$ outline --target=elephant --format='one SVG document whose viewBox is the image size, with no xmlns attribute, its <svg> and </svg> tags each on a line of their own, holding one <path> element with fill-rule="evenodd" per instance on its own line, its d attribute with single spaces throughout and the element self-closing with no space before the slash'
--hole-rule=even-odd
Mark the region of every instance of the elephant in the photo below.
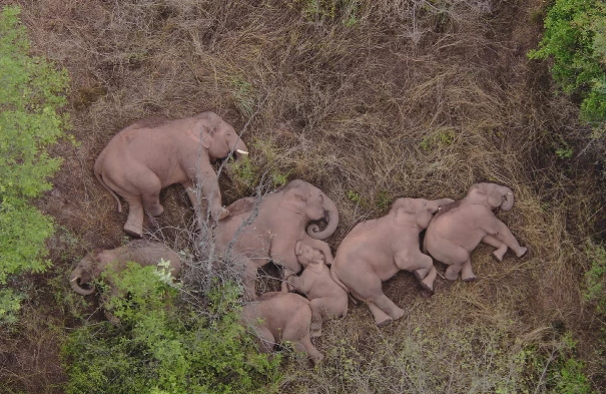
<svg viewBox="0 0 606 394">
<path fill-rule="evenodd" d="M 348 292 L 346 287 L 333 279 L 330 273 L 330 269 L 325 263 L 325 256 L 321 251 L 308 245 L 303 242 L 297 242 L 295 252 L 298 258 L 299 263 L 305 268 L 300 276 L 292 275 L 286 279 L 289 289 L 293 289 L 305 295 L 310 301 L 310 307 L 312 311 L 311 332 L 311 337 L 319 337 L 321 334 L 322 322 L 331 317 L 343 318 L 347 315 L 348 301 Z"/>
<path fill-rule="evenodd" d="M 255 282 L 257 269 L 271 261 L 284 269 L 281 277 L 285 278 L 302 270 L 295 253 L 295 245 L 299 240 L 322 251 L 326 257 L 326 264 L 332 264 L 333 257 L 329 245 L 323 241 L 334 233 L 339 223 L 339 214 L 335 203 L 319 189 L 306 181 L 295 179 L 276 191 L 264 196 L 256 203 L 253 197 L 241 198 L 226 208 L 231 212 L 229 217 L 219 222 L 213 230 L 214 239 L 218 248 L 226 257 L 245 262 L 244 285 L 250 299 L 256 299 Z M 326 228 L 321 231 L 316 223 L 308 226 L 309 222 L 321 220 L 328 222 Z"/>
<path fill-rule="evenodd" d="M 133 124 L 119 131 L 109 142 L 97 158 L 94 167 L 94 173 L 99 182 L 117 200 L 118 212 L 123 211 L 117 194 L 121 196 L 129 203 L 129 214 L 123 230 L 131 236 L 138 237 L 142 235 L 144 208 L 151 216 L 159 216 L 164 210 L 158 198 L 161 189 L 176 183 L 181 183 L 186 189 L 188 196 L 198 214 L 199 212 L 198 198 L 194 185 L 199 184 L 203 196 L 208 202 L 212 219 L 219 222 L 230 214 L 222 205 L 221 193 L 218 185 L 217 176 L 211 165 L 214 161 L 228 157 L 233 152 L 237 158 L 248 154 L 248 149 L 232 126 L 214 112 L 206 111 L 192 117 L 174 120 L 160 119 L 146 119 Z"/>
<path fill-rule="evenodd" d="M 275 344 L 282 341 L 289 341 L 293 342 L 296 350 L 309 355 L 315 365 L 321 362 L 324 357 L 311 343 L 310 328 L 312 313 L 308 300 L 298 294 L 277 292 L 270 292 L 262 295 L 258 301 L 245 305 L 241 315 L 244 322 L 252 327 L 261 342 L 260 350 L 265 353 L 269 353 L 273 351 Z"/>
<path fill-rule="evenodd" d="M 134 262 L 144 266 L 156 265 L 162 260 L 169 262 L 169 270 L 173 278 L 178 278 L 181 268 L 181 261 L 179 255 L 161 243 L 152 242 L 148 242 L 144 240 L 134 240 L 123 246 L 110 250 L 96 249 L 88 253 L 77 265 L 70 275 L 69 281 L 72 289 L 78 294 L 85 296 L 95 293 L 95 286 L 91 283 L 99 278 L 102 272 L 109 270 L 112 272 L 122 272 L 126 267 L 128 262 Z M 109 321 L 116 324 L 119 321 L 106 309 L 105 314 Z M 110 282 L 111 291 L 113 295 L 119 295 Z M 104 295 L 103 300 L 108 299 Z"/>
<path fill-rule="evenodd" d="M 509 247 L 513 250 L 518 258 L 526 254 L 527 248 L 520 245 L 507 226 L 496 217 L 493 211 L 498 208 L 508 212 L 514 206 L 514 196 L 511 188 L 493 183 L 475 183 L 469 190 L 466 197 L 446 207 L 434 216 L 427 229 L 423 243 L 423 250 L 430 254 L 433 258 L 449 266 L 446 271 L 445 278 L 452 281 L 457 279 L 460 273 L 464 281 L 474 280 L 476 277 L 472 270 L 470 254 L 481 241 L 496 248 L 492 255 L 501 262 Z M 428 276 L 424 281 L 429 289 L 433 289 L 436 270 L 433 266 L 428 270 L 424 269 L 414 274 L 419 278 Z"/>
<path fill-rule="evenodd" d="M 337 250 L 334 263 L 331 270 L 333 277 L 345 285 L 353 296 L 367 304 L 375 320 L 376 326 L 382 326 L 402 317 L 405 312 L 386 296 L 382 290 L 382 281 L 388 280 L 401 270 L 413 271 L 420 269 L 428 269 L 432 267 L 432 258 L 420 251 L 419 235 L 428 225 L 434 214 L 443 206 L 454 201 L 450 199 L 440 199 L 432 201 L 420 198 L 397 198 L 389 211 L 384 217 L 359 223 L 347 234 Z"/>
</svg>

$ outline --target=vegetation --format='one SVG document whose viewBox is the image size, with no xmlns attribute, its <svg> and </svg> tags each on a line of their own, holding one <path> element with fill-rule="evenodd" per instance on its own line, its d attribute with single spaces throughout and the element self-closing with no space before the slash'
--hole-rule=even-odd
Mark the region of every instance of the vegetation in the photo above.
<svg viewBox="0 0 606 394">
<path fill-rule="evenodd" d="M 53 234 L 53 222 L 51 217 L 44 215 L 30 203 L 32 199 L 51 189 L 52 185 L 48 180 L 59 168 L 62 158 L 50 158 L 46 148 L 56 143 L 63 134 L 67 118 L 57 112 L 66 102 L 64 93 L 69 83 L 66 70 L 57 71 L 54 66 L 42 58 L 29 55 L 30 45 L 25 28 L 18 21 L 20 7 L 8 6 L 3 8 L 0 17 L 0 79 L 2 86 L 0 95 L 0 285 L 5 285 L 10 276 L 26 272 L 43 272 L 50 266 L 45 241 Z M 19 309 L 19 297 L 4 289 L 0 294 L 0 321 L 14 321 L 13 313 Z"/>
<path fill-rule="evenodd" d="M 238 321 L 237 288 L 229 284 L 215 287 L 210 294 L 208 310 L 199 310 L 177 302 L 178 290 L 169 286 L 155 267 L 141 267 L 135 264 L 111 279 L 118 288 L 129 293 L 128 299 L 113 297 L 107 302 L 112 305 L 113 312 L 120 320 L 120 327 L 115 327 L 107 323 L 81 327 L 71 334 L 63 348 L 69 380 L 67 393 L 139 393 L 162 394 L 199 393 L 263 393 L 276 392 L 270 388 L 281 378 L 277 372 L 280 356 L 271 361 L 256 350 L 252 337 Z"/>
<path fill-rule="evenodd" d="M 544 36 L 539 45 L 540 49 L 530 52 L 529 57 L 535 59 L 542 59 L 549 58 L 553 59 L 553 65 L 551 69 L 552 76 L 565 93 L 578 95 L 581 100 L 581 117 L 585 120 L 591 122 L 606 122 L 606 4 L 600 0 L 555 0 L 546 15 Z"/>
</svg>

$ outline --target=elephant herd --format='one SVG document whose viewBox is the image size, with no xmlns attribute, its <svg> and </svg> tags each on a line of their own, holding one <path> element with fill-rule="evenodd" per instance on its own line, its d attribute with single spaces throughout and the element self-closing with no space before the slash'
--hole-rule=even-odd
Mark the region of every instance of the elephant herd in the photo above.
<svg viewBox="0 0 606 394">
<path fill-rule="evenodd" d="M 248 154 L 248 149 L 232 126 L 215 113 L 205 112 L 192 117 L 178 120 L 146 119 L 125 128 L 113 137 L 95 162 L 94 173 L 98 180 L 115 198 L 121 212 L 120 196 L 128 203 L 129 213 L 124 229 L 131 236 L 142 237 L 144 211 L 153 216 L 160 215 L 164 210 L 159 200 L 160 189 L 180 182 L 186 189 L 198 217 L 202 217 L 201 201 L 206 201 L 213 238 L 218 250 L 230 261 L 243 262 L 245 267 L 243 282 L 248 303 L 243 307 L 242 320 L 253 327 L 261 342 L 261 350 L 270 352 L 278 341 L 292 341 L 297 349 L 308 354 L 316 364 L 324 357 L 311 343 L 311 337 L 320 336 L 323 320 L 346 317 L 349 296 L 367 304 L 378 327 L 404 316 L 404 311 L 383 293 L 381 284 L 401 270 L 412 272 L 423 288 L 432 291 L 438 274 L 432 259 L 448 265 L 444 278 L 453 281 L 460 276 L 466 281 L 475 279 L 469 254 L 482 242 L 494 247 L 493 256 L 500 262 L 509 248 L 520 258 L 528 251 L 518 243 L 506 225 L 495 216 L 494 209 L 510 210 L 514 204 L 513 191 L 507 187 L 491 183 L 473 184 L 465 197 L 457 201 L 447 198 L 428 200 L 421 198 L 397 198 L 386 216 L 359 223 L 345 236 L 333 256 L 330 246 L 324 241 L 334 233 L 339 223 L 339 214 L 336 204 L 318 188 L 303 180 L 292 180 L 281 188 L 258 199 L 251 197 L 241 198 L 224 209 L 213 162 L 235 155 L 237 159 Z M 144 265 L 155 265 L 162 259 L 169 262 L 172 275 L 178 277 L 181 266 L 179 255 L 159 243 L 136 240 L 112 250 L 94 250 L 84 257 L 70 275 L 70 283 L 74 291 L 84 296 L 95 292 L 92 282 L 105 270 L 120 271 L 129 260 Z M 270 262 L 281 268 L 282 290 L 257 296 L 255 285 L 257 269 Z M 317 224 L 318 220 L 327 222 L 323 231 Z M 111 322 L 118 322 L 107 310 L 106 315 Z M 421 249 L 420 233 L 426 230 Z"/>
</svg>

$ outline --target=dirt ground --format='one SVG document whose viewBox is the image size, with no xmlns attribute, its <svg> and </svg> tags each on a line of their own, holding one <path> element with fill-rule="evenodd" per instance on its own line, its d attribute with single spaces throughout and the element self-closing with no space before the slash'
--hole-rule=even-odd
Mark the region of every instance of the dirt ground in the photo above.
<svg viewBox="0 0 606 394">
<path fill-rule="evenodd" d="M 122 229 L 127 213 L 118 213 L 114 199 L 97 183 L 92 171 L 94 160 L 117 131 L 146 116 L 184 117 L 207 110 L 216 111 L 238 130 L 257 112 L 243 137 L 250 149 L 254 174 L 223 173 L 221 183 L 225 204 L 251 194 L 262 172 L 277 180 L 301 178 L 315 184 L 337 202 L 342 220 L 330 242 L 334 252 L 343 236 L 359 221 L 384 215 L 396 197 L 461 198 L 473 182 L 490 181 L 511 186 L 517 201 L 514 210 L 497 214 L 531 253 L 519 260 L 509 252 L 502 264 L 492 261 L 489 247 L 479 246 L 472 258 L 478 280 L 472 283 L 438 281 L 434 296 L 426 297 L 409 273 L 401 273 L 384 284 L 386 294 L 408 313 L 405 318 L 383 329 L 376 329 L 366 306 L 351 304 L 347 319 L 329 323 L 317 344 L 330 360 L 322 371 L 303 371 L 295 363 L 283 389 L 292 392 L 346 392 L 357 386 L 360 392 L 405 392 L 397 383 L 382 386 L 383 374 L 399 374 L 407 360 L 374 353 L 380 347 L 408 348 L 413 359 L 429 349 L 436 355 L 494 371 L 526 346 L 551 351 L 565 330 L 578 341 L 576 352 L 585 363 L 595 389 L 604 388 L 604 377 L 596 351 L 600 321 L 581 298 L 582 275 L 590 262 L 585 250 L 586 240 L 604 238 L 600 169 L 594 165 L 598 146 L 587 146 L 587 129 L 578 124 L 575 106 L 553 92 L 546 64 L 527 60 L 526 53 L 537 45 L 541 30 L 543 1 L 488 0 L 462 1 L 382 0 L 371 2 L 317 2 L 319 9 L 309 8 L 313 2 L 269 0 L 247 1 L 142 0 L 82 2 L 74 0 L 21 0 L 22 19 L 33 41 L 33 54 L 45 56 L 68 70 L 72 80 L 68 109 L 78 146 L 63 142 L 51 152 L 65 161 L 54 181 L 54 189 L 37 203 L 41 210 L 54 217 L 59 231 L 49 243 L 54 267 L 48 274 L 24 278 L 32 293 L 24 308 L 23 328 L 0 337 L 0 387 L 32 393 L 61 393 L 65 378 L 59 356 L 62 335 L 74 327 L 101 321 L 94 296 L 86 303 L 71 294 L 65 277 L 77 260 L 92 248 L 115 248 L 128 238 Z M 159 234 L 173 247 L 181 245 L 177 229 L 191 222 L 191 208 L 182 186 L 171 186 L 160 195 L 166 212 L 154 221 L 146 219 L 148 234 Z M 450 386 L 453 393 L 477 383 L 478 392 L 490 392 L 496 387 L 478 372 L 426 368 L 443 379 L 461 377 Z M 364 369 L 368 380 L 330 380 L 331 373 L 343 369 L 347 359 Z M 494 363 L 483 367 L 466 358 L 495 347 Z M 554 152 L 564 143 L 583 153 L 564 160 Z M 470 349 L 439 345 L 464 338 L 470 338 Z M 420 331 L 430 341 L 425 350 L 411 345 Z M 344 339 L 349 350 L 337 350 Z M 428 386 L 416 392 L 431 392 Z"/>
</svg>

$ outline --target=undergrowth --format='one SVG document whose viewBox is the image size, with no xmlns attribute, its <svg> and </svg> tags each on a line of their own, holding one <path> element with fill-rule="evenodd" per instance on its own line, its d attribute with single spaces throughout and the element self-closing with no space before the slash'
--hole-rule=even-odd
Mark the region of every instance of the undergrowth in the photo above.
<svg viewBox="0 0 606 394">
<path fill-rule="evenodd" d="M 544 22 L 545 28 L 544 36 L 539 45 L 540 49 L 529 52 L 530 59 L 553 59 L 551 70 L 552 76 L 566 94 L 578 94 L 581 99 L 581 116 L 584 120 L 598 124 L 606 121 L 606 4 L 600 0 L 556 0 L 548 11 Z"/>
<path fill-rule="evenodd" d="M 266 393 L 275 392 L 275 384 L 280 378 L 277 368 L 281 357 L 270 360 L 266 355 L 258 353 L 252 338 L 239 322 L 238 288 L 228 284 L 219 285 L 209 292 L 209 310 L 199 310 L 190 304 L 185 304 L 178 301 L 179 290 L 166 284 L 166 278 L 159 274 L 156 267 L 142 267 L 134 263 L 121 273 L 113 276 L 113 284 L 130 295 L 126 298 L 111 298 L 112 311 L 121 321 L 117 327 L 106 322 L 79 328 L 69 335 L 63 349 L 69 381 L 67 388 L 67 393 L 106 393 L 125 394 L 135 393 L 166 394 L 197 393 Z"/>
<path fill-rule="evenodd" d="M 27 272 L 43 272 L 51 265 L 45 243 L 53 232 L 53 220 L 31 205 L 31 200 L 53 187 L 49 179 L 59 168 L 62 158 L 50 158 L 46 148 L 55 144 L 64 134 L 64 129 L 67 125 L 67 117 L 57 111 L 67 103 L 64 94 L 69 82 L 66 70 L 56 70 L 55 66 L 43 58 L 29 55 L 30 45 L 25 28 L 19 21 L 20 8 L 15 6 L 5 6 L 0 16 L 0 115 L 0 285 L 5 285 L 11 276 Z M 12 294 L 11 289 L 3 289 L 0 298 L 0 322 L 14 322 L 21 296 Z"/>
</svg>

